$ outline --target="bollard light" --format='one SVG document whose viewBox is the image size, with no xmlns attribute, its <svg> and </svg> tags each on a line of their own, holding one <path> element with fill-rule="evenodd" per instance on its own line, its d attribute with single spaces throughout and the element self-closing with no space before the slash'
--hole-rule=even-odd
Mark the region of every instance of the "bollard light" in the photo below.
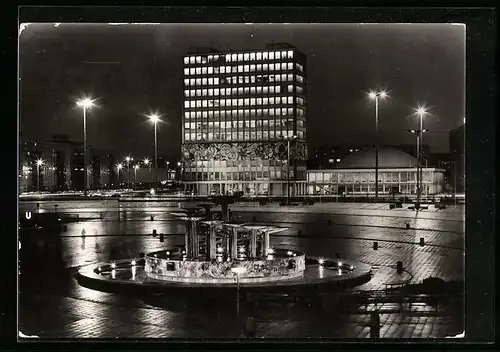
<svg viewBox="0 0 500 352">
<path fill-rule="evenodd" d="M 420 240 L 420 246 L 424 246 L 425 245 L 425 241 L 423 237 L 421 237 Z"/>
<path fill-rule="evenodd" d="M 373 242 L 373 250 L 378 250 L 378 242 Z"/>
</svg>

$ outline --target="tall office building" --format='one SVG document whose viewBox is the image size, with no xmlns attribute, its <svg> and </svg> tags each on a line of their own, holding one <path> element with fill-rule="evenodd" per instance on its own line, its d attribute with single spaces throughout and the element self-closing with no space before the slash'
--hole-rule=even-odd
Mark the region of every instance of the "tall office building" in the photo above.
<svg viewBox="0 0 500 352">
<path fill-rule="evenodd" d="M 184 57 L 184 93 L 182 135 L 183 180 L 185 189 L 199 195 L 226 194 L 241 191 L 248 195 L 267 195 L 286 196 L 288 183 L 291 195 L 306 194 L 306 161 L 307 157 L 306 128 L 306 56 L 289 44 L 271 44 L 261 50 L 221 52 L 211 48 L 200 48 L 192 50 Z"/>
</svg>

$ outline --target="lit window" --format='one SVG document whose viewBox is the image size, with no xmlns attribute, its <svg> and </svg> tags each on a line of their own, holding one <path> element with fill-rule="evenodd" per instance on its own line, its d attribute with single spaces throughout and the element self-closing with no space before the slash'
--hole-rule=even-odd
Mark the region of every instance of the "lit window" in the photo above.
<svg viewBox="0 0 500 352">
<path fill-rule="evenodd" d="M 250 81 L 251 83 L 255 83 L 256 81 L 256 77 L 254 76 L 250 76 Z"/>
<path fill-rule="evenodd" d="M 209 89 L 208 92 L 208 94 L 209 96 L 213 96 L 213 89 Z"/>
<path fill-rule="evenodd" d="M 256 66 L 256 70 L 259 72 L 262 71 L 262 64 L 257 64 Z"/>
<path fill-rule="evenodd" d="M 297 81 L 301 83 L 303 83 L 303 77 L 299 75 L 297 75 Z"/>
<path fill-rule="evenodd" d="M 239 95 L 243 94 L 244 90 L 241 86 L 239 89 L 238 87 L 238 94 L 241 94 Z"/>
<path fill-rule="evenodd" d="M 257 105 L 262 105 L 262 98 L 257 98 Z"/>
<path fill-rule="evenodd" d="M 198 75 L 201 74 L 201 68 L 199 67 L 195 68 L 197 69 L 192 68 L 194 69 L 192 70 L 196 70 L 196 74 Z"/>
<path fill-rule="evenodd" d="M 188 97 L 190 96 L 190 91 L 188 90 L 183 91 L 185 92 L 185 96 Z"/>
<path fill-rule="evenodd" d="M 196 123 L 192 122 L 191 125 L 191 129 L 196 129 Z"/>
<path fill-rule="evenodd" d="M 205 74 L 203 75 L 207 74 L 207 67 L 202 67 L 202 72 L 201 70 L 202 74 Z"/>
<path fill-rule="evenodd" d="M 275 59 L 281 59 L 281 53 L 279 52 L 275 52 Z"/>
<path fill-rule="evenodd" d="M 256 88 L 257 94 L 258 94 L 262 93 L 262 87 L 260 86 Z"/>
<path fill-rule="evenodd" d="M 190 102 L 189 101 L 185 101 L 185 108 L 189 108 L 190 104 Z"/>
<path fill-rule="evenodd" d="M 220 81 L 218 77 L 214 77 L 216 78 L 213 78 L 213 84 L 216 85 L 220 84 Z"/>
<path fill-rule="evenodd" d="M 189 68 L 185 68 L 184 71 L 184 75 L 189 75 L 190 73 L 190 72 Z"/>
<path fill-rule="evenodd" d="M 243 84 L 241 83 L 245 83 L 244 82 L 243 76 L 238 76 L 238 83 Z"/>
<path fill-rule="evenodd" d="M 241 72 L 239 73 L 243 72 L 243 65 L 238 65 L 237 68 L 237 72 Z M 235 73 L 236 71 L 236 65 L 235 67 Z"/>
<path fill-rule="evenodd" d="M 275 57 L 274 52 L 270 52 L 269 54 L 269 58 L 270 60 L 274 60 L 274 55 Z"/>
<path fill-rule="evenodd" d="M 270 97 L 272 98 L 269 98 L 269 104 L 274 104 L 275 102 L 275 101 L 274 97 Z"/>
<path fill-rule="evenodd" d="M 196 101 L 190 101 L 190 107 L 193 108 L 196 106 Z"/>
<path fill-rule="evenodd" d="M 243 54 L 238 54 L 238 61 L 243 61 Z"/>
<path fill-rule="evenodd" d="M 259 52 L 257 53 L 256 54 L 256 60 L 261 60 L 262 58 L 262 54 L 263 53 Z"/>
<path fill-rule="evenodd" d="M 280 82 L 281 80 L 281 75 L 274 75 L 276 76 L 272 76 L 273 81 L 275 80 L 276 82 Z"/>
<path fill-rule="evenodd" d="M 195 64 L 195 57 L 190 57 L 190 62 L 191 64 Z"/>
<path fill-rule="evenodd" d="M 281 79 L 284 83 L 287 79 L 287 75 L 286 74 L 282 74 L 281 77 Z"/>
<path fill-rule="evenodd" d="M 250 105 L 253 105 L 251 106 L 255 105 L 255 98 L 250 98 Z"/>
<path fill-rule="evenodd" d="M 207 112 L 205 111 L 202 112 L 202 117 L 205 118 L 207 117 Z M 205 104 L 206 100 L 205 102 L 204 100 L 204 106 Z"/>
<path fill-rule="evenodd" d="M 288 104 L 293 104 L 293 97 L 288 97 Z"/>
<path fill-rule="evenodd" d="M 214 95 L 217 96 L 219 95 L 219 90 L 220 89 L 216 88 L 214 90 Z"/>
<path fill-rule="evenodd" d="M 202 97 L 202 91 L 203 90 L 200 89 L 196 90 L 196 96 L 200 97 L 201 95 Z"/>
<path fill-rule="evenodd" d="M 250 77 L 248 76 L 244 76 L 244 83 L 250 83 Z"/>
<path fill-rule="evenodd" d="M 250 89 L 250 93 L 253 94 L 255 94 L 256 90 L 256 88 L 255 87 L 251 87 Z"/>
<path fill-rule="evenodd" d="M 184 57 L 184 64 L 188 64 L 189 62 L 189 57 Z"/>
<path fill-rule="evenodd" d="M 268 58 L 269 53 L 268 52 L 264 52 L 263 55 L 263 60 L 267 60 Z"/>
<path fill-rule="evenodd" d="M 196 63 L 201 63 L 201 58 L 202 57 L 198 56 L 196 58 Z"/>
<path fill-rule="evenodd" d="M 288 74 L 288 81 L 293 81 L 293 74 Z"/>
<path fill-rule="evenodd" d="M 227 62 L 231 62 L 231 54 L 226 54 L 226 60 Z"/>
<path fill-rule="evenodd" d="M 207 96 L 207 89 L 203 89 L 202 92 L 202 96 Z"/>
<path fill-rule="evenodd" d="M 203 63 L 207 63 L 207 57 L 206 56 L 202 56 L 201 58 L 201 62 Z"/>
<path fill-rule="evenodd" d="M 184 79 L 184 85 L 188 86 L 190 81 L 189 79 Z"/>
<path fill-rule="evenodd" d="M 250 54 L 246 53 L 244 55 L 244 60 L 247 61 L 249 60 L 249 55 Z"/>
<path fill-rule="evenodd" d="M 207 69 L 207 73 L 210 74 L 214 73 L 213 72 L 213 67 L 208 67 Z"/>
<path fill-rule="evenodd" d="M 296 65 L 298 70 L 301 72 L 303 71 L 303 66 L 297 63 Z M 293 64 L 291 63 L 288 64 L 289 68 L 290 69 L 292 69 L 293 68 Z"/>
<path fill-rule="evenodd" d="M 199 77 L 197 80 L 196 78 L 196 85 L 201 85 L 202 81 Z M 193 81 L 194 83 L 194 80 Z"/>
<path fill-rule="evenodd" d="M 268 64 L 263 64 L 263 71 L 267 71 L 268 69 Z"/>
<path fill-rule="evenodd" d="M 244 72 L 249 72 L 249 65 L 245 65 L 244 68 Z"/>
<path fill-rule="evenodd" d="M 196 113 L 196 118 L 201 118 L 201 113 L 202 112 L 198 111 Z"/>
<path fill-rule="evenodd" d="M 221 73 L 225 73 L 225 66 L 221 66 L 220 69 L 220 71 Z"/>
<path fill-rule="evenodd" d="M 231 90 L 231 94 L 234 95 L 238 94 L 237 93 L 237 88 L 232 88 Z"/>
<path fill-rule="evenodd" d="M 288 85 L 288 92 L 293 92 L 293 85 Z"/>
<path fill-rule="evenodd" d="M 281 87 L 279 86 L 275 86 L 275 92 L 277 93 L 281 93 Z"/>
<path fill-rule="evenodd" d="M 251 60 L 255 60 L 255 53 L 250 53 L 249 56 L 250 61 Z"/>
<path fill-rule="evenodd" d="M 213 56 L 212 55 L 208 55 L 208 61 L 211 62 L 213 58 Z"/>
<path fill-rule="evenodd" d="M 202 107 L 202 101 L 201 100 L 197 100 L 196 103 L 196 107 Z"/>
<path fill-rule="evenodd" d="M 202 84 L 205 85 L 207 84 L 207 78 L 203 78 L 202 80 Z"/>
<path fill-rule="evenodd" d="M 238 100 L 236 99 L 232 99 L 231 102 L 232 102 L 232 106 L 237 106 Z"/>
<path fill-rule="evenodd" d="M 263 93 L 266 94 L 268 93 L 268 87 L 266 86 L 262 88 Z"/>
<path fill-rule="evenodd" d="M 270 94 L 271 93 L 275 93 L 275 86 L 270 86 L 269 89 Z"/>
<path fill-rule="evenodd" d="M 288 51 L 288 57 L 289 59 L 293 58 L 293 51 Z"/>
<path fill-rule="evenodd" d="M 247 106 L 251 103 L 250 102 L 249 98 L 245 98 L 244 101 L 244 105 L 248 105 Z"/>
<path fill-rule="evenodd" d="M 213 85 L 213 78 L 209 77 L 211 78 L 208 78 L 208 83 L 209 85 Z"/>
<path fill-rule="evenodd" d="M 219 55 L 214 55 L 213 59 L 215 60 L 213 61 L 218 61 L 219 59 Z"/>
<path fill-rule="evenodd" d="M 231 59 L 232 62 L 236 62 L 237 60 L 237 54 L 232 54 Z"/>
<path fill-rule="evenodd" d="M 270 71 L 274 70 L 275 66 L 274 64 L 269 64 L 269 69 Z"/>
<path fill-rule="evenodd" d="M 268 105 L 269 101 L 268 102 L 268 98 L 263 98 L 263 105 Z"/>
<path fill-rule="evenodd" d="M 262 109 L 257 109 L 257 116 L 261 117 L 262 115 Z"/>
<path fill-rule="evenodd" d="M 256 68 L 256 65 L 253 64 L 249 66 L 250 72 L 255 72 Z"/>
</svg>

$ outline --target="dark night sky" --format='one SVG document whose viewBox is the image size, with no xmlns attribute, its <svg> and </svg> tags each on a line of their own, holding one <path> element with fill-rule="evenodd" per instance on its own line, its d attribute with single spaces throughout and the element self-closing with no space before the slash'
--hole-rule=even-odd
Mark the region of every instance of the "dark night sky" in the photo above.
<svg viewBox="0 0 500 352">
<path fill-rule="evenodd" d="M 404 130 L 417 127 L 418 120 L 411 112 L 417 103 L 426 103 L 432 113 L 426 117 L 425 127 L 431 130 L 425 136 L 425 142 L 436 152 L 448 152 L 448 132 L 462 123 L 465 112 L 465 27 L 460 25 L 299 24 L 174 24 L 150 25 L 62 24 L 56 28 L 53 24 L 30 24 L 20 35 L 20 65 L 21 129 L 25 139 L 48 140 L 55 133 L 66 133 L 74 140 L 82 140 L 82 112 L 75 107 L 74 100 L 85 93 L 99 98 L 99 106 L 88 114 L 88 142 L 92 146 L 137 155 L 151 155 L 153 150 L 153 127 L 142 114 L 157 110 L 164 114 L 158 137 L 159 155 L 179 155 L 181 137 L 182 81 L 182 56 L 192 46 L 209 46 L 223 50 L 264 48 L 270 42 L 289 42 L 307 55 L 308 89 L 308 131 L 309 151 L 321 145 L 348 145 L 372 143 L 374 133 L 374 107 L 364 94 L 371 88 L 388 88 L 391 98 L 381 103 L 379 129 L 382 144 L 414 143 L 414 137 Z M 90 64 L 85 62 L 118 62 L 105 64 Z"/>
</svg>

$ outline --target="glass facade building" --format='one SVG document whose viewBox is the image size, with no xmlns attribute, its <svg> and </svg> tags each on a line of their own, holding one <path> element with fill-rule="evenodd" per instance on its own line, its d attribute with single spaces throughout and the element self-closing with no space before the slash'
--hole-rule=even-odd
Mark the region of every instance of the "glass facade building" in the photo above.
<svg viewBox="0 0 500 352">
<path fill-rule="evenodd" d="M 290 195 L 307 193 L 306 182 L 307 135 L 306 130 L 306 59 L 304 54 L 288 44 L 271 44 L 262 50 L 219 52 L 214 49 L 197 49 L 184 56 L 184 87 L 182 137 L 183 178 L 185 190 L 198 195 L 229 194 L 239 190 L 248 195 L 286 195 L 287 176 L 290 180 Z M 286 139 L 293 136 L 297 137 L 288 143 Z M 291 161 L 288 166 L 288 153 Z"/>
</svg>

